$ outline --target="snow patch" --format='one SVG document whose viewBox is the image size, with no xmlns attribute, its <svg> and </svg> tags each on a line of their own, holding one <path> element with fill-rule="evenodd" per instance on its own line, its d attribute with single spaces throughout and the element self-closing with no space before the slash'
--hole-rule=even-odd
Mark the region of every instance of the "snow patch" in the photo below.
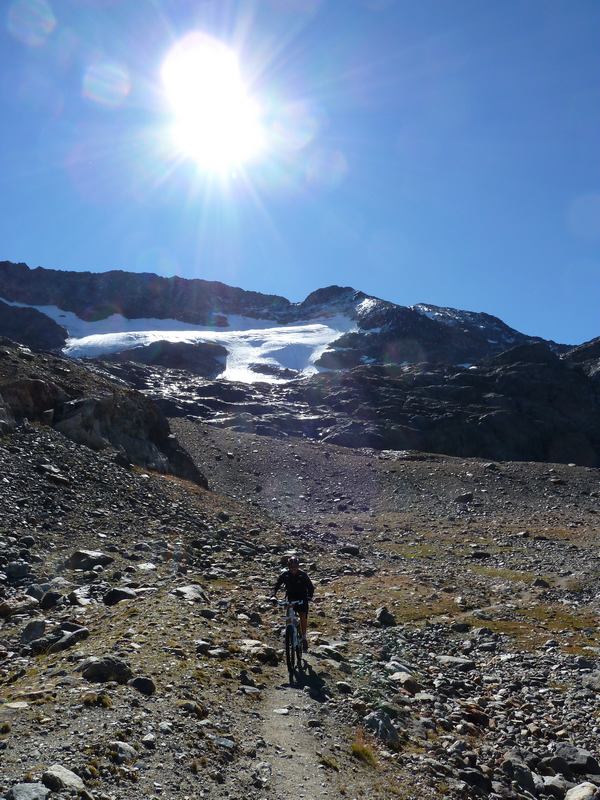
<svg viewBox="0 0 600 800">
<path fill-rule="evenodd" d="M 150 318 L 128 319 L 117 313 L 104 319 L 90 322 L 80 319 L 77 315 L 54 306 L 36 306 L 4 300 L 12 306 L 35 308 L 67 329 L 69 336 L 62 353 L 73 358 L 99 357 L 161 341 L 194 343 L 215 343 L 226 347 L 228 355 L 222 378 L 249 383 L 258 381 L 275 383 L 286 382 L 283 378 L 251 371 L 250 364 L 260 364 L 294 370 L 306 376 L 320 371 L 314 364 L 331 343 L 345 333 L 356 329 L 356 322 L 344 315 L 327 316 L 283 326 L 272 320 L 260 320 L 237 315 L 227 315 L 229 327 L 201 326 L 170 319 L 154 319 Z"/>
</svg>

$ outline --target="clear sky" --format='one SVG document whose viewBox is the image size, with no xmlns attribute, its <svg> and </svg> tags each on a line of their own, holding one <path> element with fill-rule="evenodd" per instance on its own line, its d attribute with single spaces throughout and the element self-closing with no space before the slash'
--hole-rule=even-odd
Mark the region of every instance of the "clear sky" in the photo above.
<svg viewBox="0 0 600 800">
<path fill-rule="evenodd" d="M 74 0 L 3 0 L 0 10 L 0 258 L 53 268 L 100 271 L 116 268 L 213 279 L 298 300 L 316 288 L 336 282 L 403 304 L 427 302 L 492 313 L 524 332 L 574 344 L 600 335 L 600 4 L 595 0 Z M 214 173 L 172 133 L 176 102 L 165 78 L 165 62 L 179 45 L 203 34 L 233 49 L 262 136 L 260 150 L 237 167 Z M 191 92 L 213 99 L 229 90 L 218 65 L 209 64 L 210 78 L 185 74 L 185 59 L 171 73 L 194 139 L 205 147 Z M 250 145 L 251 129 L 236 118 L 232 126 L 235 147 Z"/>
</svg>

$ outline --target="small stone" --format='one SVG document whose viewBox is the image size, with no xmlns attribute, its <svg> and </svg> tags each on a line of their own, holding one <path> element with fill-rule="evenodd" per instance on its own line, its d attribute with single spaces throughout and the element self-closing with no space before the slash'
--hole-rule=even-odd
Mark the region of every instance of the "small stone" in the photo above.
<svg viewBox="0 0 600 800">
<path fill-rule="evenodd" d="M 141 739 L 142 743 L 146 748 L 150 749 L 154 749 L 156 746 L 156 737 L 152 733 L 148 733 Z"/>
</svg>

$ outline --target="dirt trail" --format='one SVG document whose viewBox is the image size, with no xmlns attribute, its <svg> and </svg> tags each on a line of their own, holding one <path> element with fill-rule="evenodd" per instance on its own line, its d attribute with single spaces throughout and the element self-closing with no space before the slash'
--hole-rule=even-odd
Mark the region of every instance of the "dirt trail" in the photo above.
<svg viewBox="0 0 600 800">
<path fill-rule="evenodd" d="M 311 696 L 310 682 L 305 683 L 309 691 L 283 682 L 265 692 L 263 704 L 263 736 L 269 746 L 268 759 L 272 767 L 268 796 L 274 800 L 306 798 L 338 798 L 336 773 L 322 765 L 320 754 L 324 749 L 321 741 L 313 734 L 308 726 L 308 720 L 314 720 L 316 725 L 319 715 L 319 702 Z"/>
</svg>

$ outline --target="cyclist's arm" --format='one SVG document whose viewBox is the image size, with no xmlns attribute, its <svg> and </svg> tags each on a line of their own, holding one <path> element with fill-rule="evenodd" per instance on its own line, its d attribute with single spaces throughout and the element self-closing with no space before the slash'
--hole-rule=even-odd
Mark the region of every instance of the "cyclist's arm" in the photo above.
<svg viewBox="0 0 600 800">
<path fill-rule="evenodd" d="M 284 571 L 279 577 L 272 591 L 272 596 L 274 597 L 277 593 L 277 592 L 285 582 L 286 573 Z"/>
<path fill-rule="evenodd" d="M 307 595 L 309 600 L 312 600 L 315 591 L 314 586 L 311 581 L 308 575 L 306 575 L 306 583 Z"/>
</svg>

